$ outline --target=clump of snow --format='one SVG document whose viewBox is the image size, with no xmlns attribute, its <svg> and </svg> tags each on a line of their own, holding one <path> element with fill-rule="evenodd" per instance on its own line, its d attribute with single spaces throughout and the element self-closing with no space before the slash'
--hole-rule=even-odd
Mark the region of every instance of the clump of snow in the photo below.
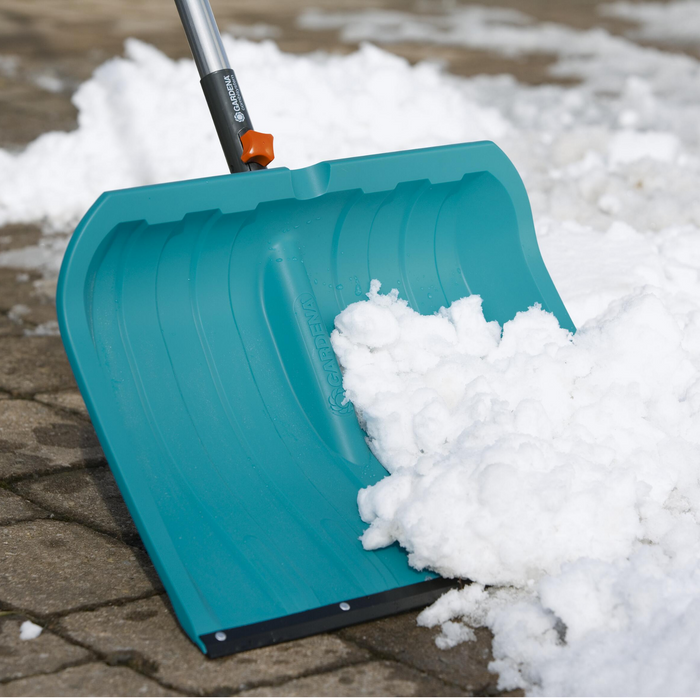
<svg viewBox="0 0 700 700">
<path fill-rule="evenodd" d="M 680 150 L 680 143 L 677 137 L 671 133 L 641 132 L 630 130 L 624 130 L 615 134 L 611 139 L 609 145 L 609 161 L 612 166 L 638 161 L 646 158 L 663 162 L 674 162 Z"/>
<path fill-rule="evenodd" d="M 26 619 L 20 626 L 20 640 L 25 641 L 32 640 L 36 638 L 42 633 L 43 629 L 42 627 Z"/>
<path fill-rule="evenodd" d="M 0 252 L 0 267 L 8 267 L 30 269 L 37 269 L 54 276 L 58 273 L 60 266 L 68 241 L 65 236 L 49 235 L 41 238 L 37 244 L 20 248 L 16 248 Z M 42 219 L 40 213 L 37 218 Z M 0 150 L 0 158 L 2 153 Z"/>
<path fill-rule="evenodd" d="M 560 328 L 555 318 L 537 307 L 519 314 L 502 328 L 484 319 L 479 296 L 459 300 L 433 317 L 422 317 L 395 295 L 380 296 L 374 287 L 367 302 L 354 303 L 339 315 L 332 343 L 344 370 L 344 387 L 370 437 L 372 449 L 393 476 L 360 493 L 361 517 L 372 524 L 362 539 L 367 547 L 385 546 L 397 540 L 411 552 L 411 563 L 418 568 L 431 567 L 448 576 L 469 578 L 485 584 L 525 586 L 530 579 L 560 572 L 563 563 L 586 557 L 610 561 L 626 556 L 637 540 L 664 536 L 669 522 L 663 505 L 680 483 L 695 487 L 700 463 L 700 392 L 700 354 L 693 353 L 698 319 L 673 316 L 653 288 L 614 303 L 605 314 L 581 328 L 574 338 Z M 362 320 L 371 316 L 368 307 L 394 318 L 393 343 L 380 329 L 375 343 Z"/>
<path fill-rule="evenodd" d="M 259 22 L 251 25 L 247 25 L 234 23 L 230 23 L 225 26 L 226 33 L 234 37 L 246 38 L 252 40 L 274 39 L 282 34 L 281 28 L 277 26 Z"/>
<path fill-rule="evenodd" d="M 16 304 L 8 311 L 7 315 L 9 319 L 18 324 L 22 324 L 24 316 L 30 313 L 30 308 L 23 304 Z"/>
<path fill-rule="evenodd" d="M 28 328 L 24 330 L 24 335 L 29 337 L 38 336 L 59 336 L 60 332 L 57 320 L 50 320 L 37 325 L 33 328 Z"/>
<path fill-rule="evenodd" d="M 388 305 L 380 302 L 369 305 L 365 304 L 353 307 L 353 312 L 339 316 L 336 320 L 336 328 L 342 333 L 352 337 L 367 346 L 370 351 L 394 343 L 398 340 L 400 332 L 400 324 Z M 373 280 L 371 293 L 373 299 L 380 299 L 374 290 L 377 283 Z"/>
<path fill-rule="evenodd" d="M 424 624 L 444 624 L 438 644 L 444 648 L 470 638 L 469 628 L 452 617 L 474 624 L 488 624 L 494 632 L 494 666 L 503 687 L 539 688 L 546 694 L 644 694 L 652 687 L 669 694 L 700 690 L 700 633 L 683 616 L 700 614 L 700 309 L 679 309 L 662 289 L 648 286 L 611 304 L 605 312 L 582 326 L 574 336 L 560 328 L 554 317 L 535 306 L 502 326 L 485 320 L 478 295 L 462 299 L 432 316 L 419 316 L 395 291 L 383 297 L 375 281 L 366 301 L 351 305 L 339 315 L 331 339 L 344 373 L 344 387 L 369 437 L 369 445 L 391 475 L 359 493 L 360 514 L 369 525 L 362 542 L 368 550 L 399 542 L 408 552 L 411 565 L 478 582 L 479 586 L 450 594 L 421 617 Z M 399 328 L 388 336 L 380 328 L 376 342 L 365 319 L 391 315 Z M 654 679 L 637 665 L 654 661 Z M 483 585 L 514 588 L 487 594 Z M 679 669 L 692 669 L 693 675 L 679 677 Z"/>
<path fill-rule="evenodd" d="M 639 39 L 668 41 L 672 43 L 698 45 L 700 38 L 698 31 L 700 24 L 700 0 L 676 0 L 668 3 L 652 2 L 637 3 L 633 2 L 616 2 L 606 5 L 602 5 L 600 9 L 603 14 L 636 22 L 641 26 L 628 32 L 628 36 Z"/>
</svg>

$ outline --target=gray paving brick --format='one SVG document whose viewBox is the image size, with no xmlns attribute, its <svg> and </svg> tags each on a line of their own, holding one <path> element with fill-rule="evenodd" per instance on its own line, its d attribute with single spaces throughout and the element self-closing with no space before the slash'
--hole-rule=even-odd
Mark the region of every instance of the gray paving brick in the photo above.
<svg viewBox="0 0 700 700">
<path fill-rule="evenodd" d="M 50 393 L 41 393 L 36 395 L 34 399 L 49 406 L 66 410 L 73 412 L 87 418 L 89 417 L 87 409 L 80 393 L 78 390 L 66 390 L 66 391 Z"/>
<path fill-rule="evenodd" d="M 376 661 L 343 668 L 330 672 L 297 679 L 284 684 L 270 687 L 260 687 L 240 694 L 244 696 L 273 696 L 310 697 L 327 696 L 342 697 L 365 696 L 460 696 L 460 690 L 396 662 Z"/>
<path fill-rule="evenodd" d="M 47 285 L 39 273 L 4 267 L 0 267 L 0 310 L 9 316 L 13 322 L 22 330 L 56 319 L 55 300 L 55 283 Z M 3 229 L 3 238 L 7 235 Z"/>
<path fill-rule="evenodd" d="M 19 400 L 0 401 L 0 479 L 31 475 L 69 466 L 82 466 L 104 462 L 104 456 L 92 427 L 87 421 L 60 414 L 48 407 L 33 401 Z"/>
<path fill-rule="evenodd" d="M 0 487 L 0 525 L 6 525 L 26 520 L 47 517 L 48 513 L 39 507 L 16 495 Z"/>
<path fill-rule="evenodd" d="M 70 665 L 90 659 L 92 654 L 81 647 L 67 642 L 45 629 L 35 640 L 20 640 L 20 625 L 27 619 L 19 616 L 0 617 L 0 682 L 41 674 L 52 673 Z M 0 696 L 4 694 L 1 685 L 0 687 Z"/>
<path fill-rule="evenodd" d="M 0 253 L 23 248 L 37 244 L 42 236 L 42 231 L 40 227 L 36 225 L 18 224 L 10 224 L 3 226 L 0 230 Z M 35 277 L 37 273 L 32 273 Z"/>
<path fill-rule="evenodd" d="M 10 336 L 19 337 L 23 336 L 23 329 L 9 318 L 5 313 L 0 312 L 0 338 Z"/>
<path fill-rule="evenodd" d="M 42 675 L 11 682 L 0 686 L 0 696 L 11 697 L 43 696 L 47 697 L 110 697 L 115 696 L 138 697 L 151 697 L 174 696 L 178 694 L 164 688 L 155 682 L 128 668 L 122 667 L 112 667 L 103 663 L 91 663 L 66 669 L 56 674 Z"/>
<path fill-rule="evenodd" d="M 52 512 L 64 516 L 113 535 L 134 544 L 140 544 L 138 533 L 108 466 L 59 473 L 17 483 L 13 489 Z"/>
<path fill-rule="evenodd" d="M 491 646 L 492 636 L 487 628 L 476 630 L 476 641 L 461 644 L 449 650 L 438 651 L 435 644 L 436 631 L 416 626 L 417 613 L 408 613 L 345 629 L 339 634 L 344 638 L 355 642 L 376 652 L 436 676 L 449 683 L 458 685 L 470 693 L 495 692 L 497 677 L 489 672 L 488 665 L 492 659 Z"/>
<path fill-rule="evenodd" d="M 0 389 L 16 394 L 31 395 L 38 393 L 56 391 L 75 387 L 75 382 L 59 336 L 39 336 L 31 337 L 8 335 L 0 335 Z"/>
<path fill-rule="evenodd" d="M 215 660 L 209 660 L 189 640 L 180 629 L 169 607 L 162 598 L 151 598 L 113 607 L 103 608 L 90 612 L 72 614 L 61 620 L 61 627 L 74 639 L 108 656 L 113 655 L 121 659 L 133 654 L 153 670 L 154 677 L 187 693 L 211 694 L 232 693 L 262 683 L 277 683 L 306 674 L 368 659 L 368 653 L 332 635 L 320 635 L 306 639 L 247 652 Z"/>
<path fill-rule="evenodd" d="M 49 520 L 39 520 L 0 528 L 0 600 L 10 607 L 29 611 L 39 616 L 146 595 L 162 589 L 156 575 L 146 555 L 109 537 L 94 532 L 78 524 Z"/>
</svg>

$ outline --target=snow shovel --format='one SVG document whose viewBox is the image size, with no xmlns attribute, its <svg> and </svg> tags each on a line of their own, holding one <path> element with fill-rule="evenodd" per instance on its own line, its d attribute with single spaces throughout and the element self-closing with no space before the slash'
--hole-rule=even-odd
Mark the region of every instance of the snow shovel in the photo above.
<svg viewBox="0 0 700 700">
<path fill-rule="evenodd" d="M 492 142 L 481 142 L 336 160 L 297 170 L 265 168 L 272 157 L 271 138 L 254 130 L 235 76 L 229 65 L 207 0 L 176 0 L 231 175 L 103 193 L 73 234 L 62 266 L 57 302 L 61 333 L 71 365 L 114 476 L 186 633 L 211 658 L 330 630 L 429 604 L 455 583 L 412 569 L 399 545 L 367 552 L 358 540 L 364 528 L 356 506 L 357 491 L 387 474 L 370 452 L 352 406 L 344 401 L 341 372 L 328 339 L 338 312 L 364 297 L 373 278 L 397 289 L 413 308 L 426 315 L 468 294 L 481 294 L 486 317 L 503 323 L 537 302 L 573 331 L 573 325 L 540 257 L 526 191 L 512 163 Z"/>
</svg>

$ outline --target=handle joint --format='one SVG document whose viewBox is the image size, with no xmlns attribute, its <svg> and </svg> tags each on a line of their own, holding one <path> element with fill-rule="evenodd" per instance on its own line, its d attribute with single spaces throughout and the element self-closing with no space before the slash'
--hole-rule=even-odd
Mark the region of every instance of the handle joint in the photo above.
<svg viewBox="0 0 700 700">
<path fill-rule="evenodd" d="M 271 135 L 255 132 L 234 72 L 231 68 L 208 0 L 175 0 L 176 5 L 201 79 L 201 84 L 230 172 L 235 173 L 264 168 L 274 158 Z M 244 144 L 241 139 L 248 133 L 259 135 L 249 136 Z"/>
</svg>

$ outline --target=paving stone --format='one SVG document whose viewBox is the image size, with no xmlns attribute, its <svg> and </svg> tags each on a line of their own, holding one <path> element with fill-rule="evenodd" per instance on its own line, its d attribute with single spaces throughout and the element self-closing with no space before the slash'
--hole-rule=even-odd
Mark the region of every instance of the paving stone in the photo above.
<svg viewBox="0 0 700 700">
<path fill-rule="evenodd" d="M 0 617 L 0 681 L 7 681 L 35 675 L 55 672 L 69 665 L 85 661 L 91 658 L 92 654 L 80 646 L 72 644 L 44 629 L 36 639 L 20 640 L 20 625 L 27 619 L 20 616 Z M 1 685 L 0 687 L 0 696 L 4 694 Z"/>
<path fill-rule="evenodd" d="M 0 400 L 5 400 L 11 398 L 11 395 L 8 393 L 4 392 L 0 392 Z"/>
<path fill-rule="evenodd" d="M 376 661 L 369 663 L 346 667 L 326 673 L 300 678 L 281 685 L 262 687 L 241 693 L 242 696 L 290 696 L 294 697 L 341 696 L 349 697 L 360 696 L 461 696 L 459 689 L 395 662 L 383 661 Z"/>
<path fill-rule="evenodd" d="M 59 336 L 40 336 L 30 337 L 6 335 L 0 337 L 0 389 L 17 394 L 30 395 L 42 392 L 50 392 L 76 387 L 75 382 Z"/>
<path fill-rule="evenodd" d="M 0 488 L 0 525 L 6 525 L 26 520 L 48 517 L 48 513 L 39 507 L 5 489 Z"/>
<path fill-rule="evenodd" d="M 21 224 L 9 224 L 0 228 L 0 254 L 5 253 L 11 250 L 16 250 L 32 246 L 37 244 L 41 238 L 42 234 L 41 228 L 35 225 Z M 38 276 L 36 272 L 31 274 Z"/>
<path fill-rule="evenodd" d="M 0 311 L 6 315 L 18 326 L 22 329 L 30 329 L 36 325 L 56 320 L 55 297 L 55 281 L 49 280 L 45 281 L 37 272 L 0 266 Z M 0 263 L 11 253 L 0 251 Z M 5 228 L 0 235 L 0 239 L 5 238 Z"/>
<path fill-rule="evenodd" d="M 94 532 L 78 524 L 49 520 L 39 520 L 0 528 L 0 600 L 9 607 L 31 611 L 39 616 L 71 610 L 76 608 L 143 596 L 162 589 L 155 573 L 146 555 L 109 537 Z"/>
<path fill-rule="evenodd" d="M 102 663 L 91 663 L 70 668 L 55 674 L 37 676 L 11 682 L 0 686 L 0 695 L 7 697 L 24 697 L 28 696 L 49 697 L 112 697 L 116 696 L 137 697 L 150 697 L 177 696 L 178 694 L 164 688 L 155 682 L 130 669 L 122 667 L 112 667 Z"/>
<path fill-rule="evenodd" d="M 471 693 L 495 692 L 497 677 L 489 672 L 488 665 L 492 659 L 491 647 L 492 635 L 487 628 L 476 629 L 476 641 L 464 643 L 448 650 L 438 650 L 435 645 L 436 631 L 416 626 L 417 613 L 408 613 L 348 628 L 339 633 L 342 637 L 381 654 L 436 676 L 449 683 L 458 685 Z"/>
<path fill-rule="evenodd" d="M 96 465 L 104 462 L 104 456 L 92 426 L 86 421 L 60 414 L 48 407 L 33 401 L 11 400 L 0 402 L 0 479 L 7 479 L 50 471 L 60 468 Z"/>
<path fill-rule="evenodd" d="M 27 480 L 17 483 L 14 487 L 17 492 L 42 506 L 51 512 L 64 516 L 126 540 L 130 543 L 141 546 L 138 533 L 109 468 L 108 466 L 59 473 L 36 479 Z"/>
<path fill-rule="evenodd" d="M 78 390 L 65 390 L 67 391 L 52 393 L 41 393 L 34 396 L 35 400 L 47 405 L 76 413 L 86 418 L 89 418 L 88 412 L 82 397 Z"/>
<path fill-rule="evenodd" d="M 0 313 L 0 337 L 13 336 L 23 336 L 23 329 L 17 324 L 10 320 L 7 315 Z"/>
<path fill-rule="evenodd" d="M 132 656 L 147 669 L 152 669 L 151 675 L 171 686 L 188 693 L 207 694 L 231 693 L 262 683 L 279 683 L 302 675 L 368 659 L 368 653 L 332 635 L 322 635 L 209 661 L 199 649 L 192 644 L 179 627 L 169 607 L 163 598 L 150 598 L 118 606 L 103 608 L 90 612 L 72 614 L 61 620 L 61 627 L 74 639 L 122 663 Z"/>
</svg>

